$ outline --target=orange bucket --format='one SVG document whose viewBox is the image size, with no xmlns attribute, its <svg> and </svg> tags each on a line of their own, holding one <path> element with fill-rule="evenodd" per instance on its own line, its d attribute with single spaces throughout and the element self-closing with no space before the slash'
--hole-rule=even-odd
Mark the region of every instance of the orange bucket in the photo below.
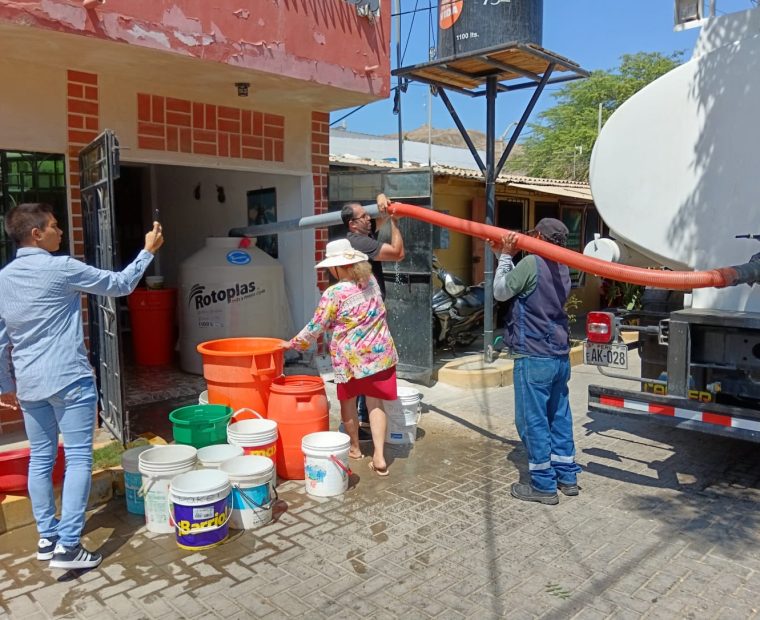
<svg viewBox="0 0 760 620">
<path fill-rule="evenodd" d="M 208 404 L 221 404 L 229 406 L 235 410 L 250 408 L 266 416 L 271 382 L 283 373 L 285 341 L 273 338 L 250 338 L 229 338 L 203 342 L 196 347 L 203 360 L 203 374 L 208 386 Z"/>
<path fill-rule="evenodd" d="M 317 376 L 293 375 L 279 377 L 272 382 L 269 400 L 268 419 L 277 421 L 278 433 L 276 459 L 278 477 L 290 480 L 304 480 L 304 458 L 302 450 L 302 438 L 310 433 L 329 431 L 329 409 L 323 380 Z"/>
</svg>

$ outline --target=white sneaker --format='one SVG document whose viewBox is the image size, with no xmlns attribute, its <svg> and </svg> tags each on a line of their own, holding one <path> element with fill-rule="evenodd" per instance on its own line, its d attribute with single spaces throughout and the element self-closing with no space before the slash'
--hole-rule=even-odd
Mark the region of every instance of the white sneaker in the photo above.
<svg viewBox="0 0 760 620">
<path fill-rule="evenodd" d="M 50 568 L 57 568 L 69 570 L 76 569 L 84 569 L 93 568 L 99 565 L 102 561 L 102 555 L 96 552 L 90 552 L 83 548 L 80 544 L 73 547 L 65 547 L 59 543 L 55 547 L 50 564 Z"/>
<path fill-rule="evenodd" d="M 42 561 L 49 560 L 53 557 L 54 551 L 58 540 L 58 536 L 47 538 L 40 538 L 38 542 L 37 555 L 37 559 Z"/>
</svg>

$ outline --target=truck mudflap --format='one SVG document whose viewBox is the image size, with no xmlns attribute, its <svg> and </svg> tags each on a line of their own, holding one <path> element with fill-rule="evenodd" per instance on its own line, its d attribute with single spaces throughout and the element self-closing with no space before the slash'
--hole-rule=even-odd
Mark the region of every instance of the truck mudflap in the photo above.
<svg viewBox="0 0 760 620">
<path fill-rule="evenodd" d="M 630 417 L 636 417 L 685 429 L 751 441 L 760 443 L 760 412 L 756 410 L 701 402 L 694 400 L 636 391 L 614 389 L 596 385 L 589 385 L 589 412 L 599 412 Z"/>
</svg>

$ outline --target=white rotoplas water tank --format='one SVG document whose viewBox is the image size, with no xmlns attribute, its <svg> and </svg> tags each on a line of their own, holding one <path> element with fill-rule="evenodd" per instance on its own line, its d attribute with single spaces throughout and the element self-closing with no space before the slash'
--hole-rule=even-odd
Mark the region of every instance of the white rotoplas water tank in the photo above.
<svg viewBox="0 0 760 620">
<path fill-rule="evenodd" d="M 202 375 L 202 359 L 196 348 L 199 343 L 214 339 L 240 337 L 269 337 L 289 339 L 294 333 L 285 289 L 284 270 L 280 263 L 256 247 L 238 248 L 241 238 L 209 237 L 203 248 L 184 261 L 180 266 L 179 285 L 180 365 L 184 371 Z"/>
</svg>

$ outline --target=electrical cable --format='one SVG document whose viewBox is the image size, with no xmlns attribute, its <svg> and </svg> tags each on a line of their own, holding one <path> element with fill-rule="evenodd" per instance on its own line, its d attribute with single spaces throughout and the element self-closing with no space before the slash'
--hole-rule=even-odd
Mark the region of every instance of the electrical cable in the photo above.
<svg viewBox="0 0 760 620">
<path fill-rule="evenodd" d="M 336 120 L 330 123 L 329 126 L 331 127 L 365 107 L 370 104 L 364 104 L 360 106 L 356 108 L 355 108 L 343 116 Z"/>
<path fill-rule="evenodd" d="M 412 30 L 414 25 L 414 23 L 416 16 L 416 11 L 420 0 L 416 0 L 415 5 L 415 12 L 412 17 L 411 24 L 410 24 L 407 36 L 407 40 L 404 47 L 401 57 L 400 66 L 403 66 L 403 62 L 411 37 Z"/>
</svg>

